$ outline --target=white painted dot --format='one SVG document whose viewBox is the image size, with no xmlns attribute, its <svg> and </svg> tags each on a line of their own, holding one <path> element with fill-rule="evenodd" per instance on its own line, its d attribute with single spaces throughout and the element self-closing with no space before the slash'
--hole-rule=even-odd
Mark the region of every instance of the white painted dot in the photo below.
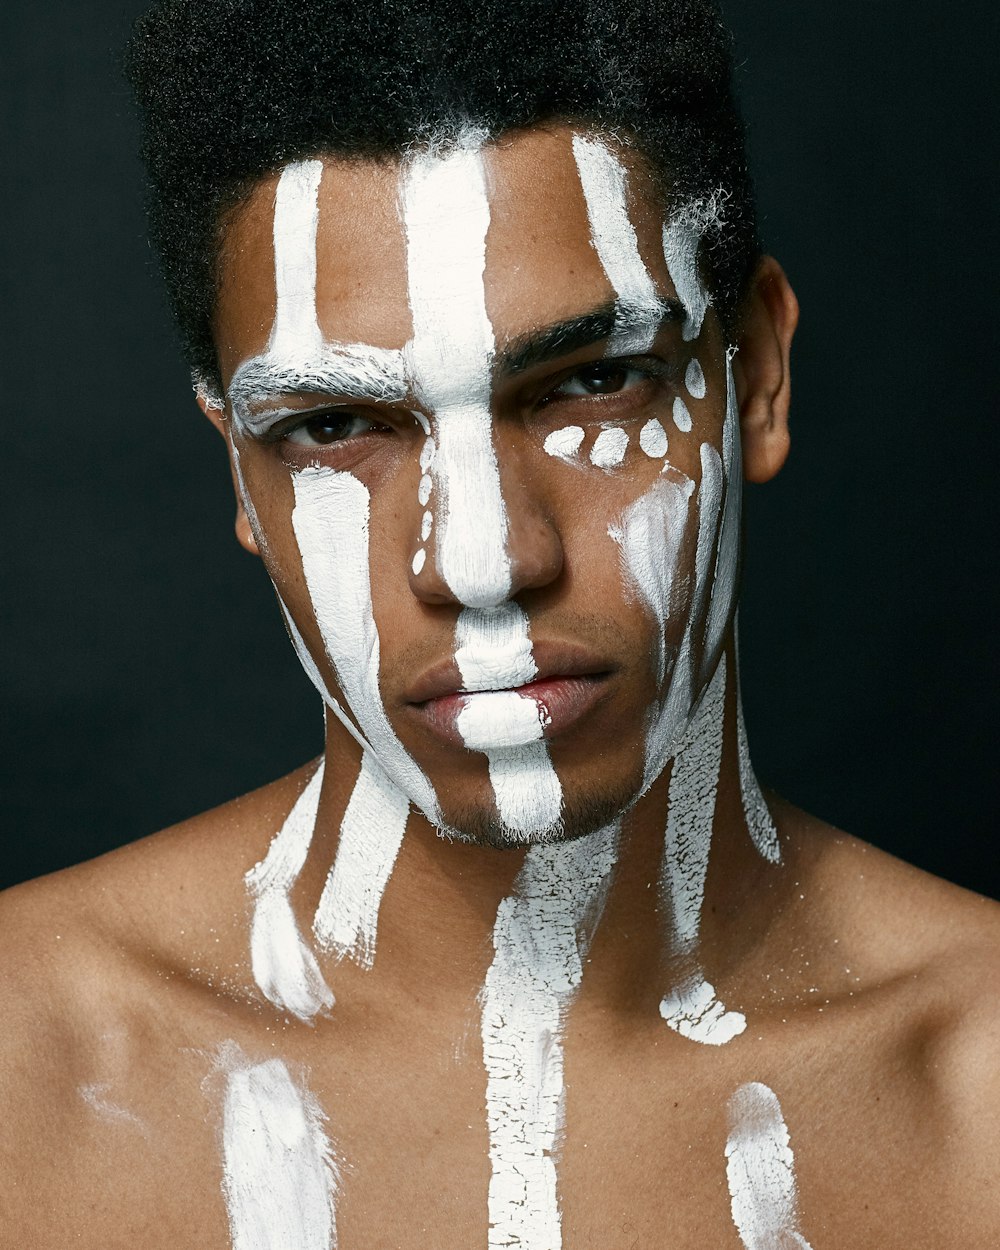
<svg viewBox="0 0 1000 1250">
<path fill-rule="evenodd" d="M 703 399 L 707 389 L 705 376 L 700 363 L 696 358 L 692 358 L 687 367 L 685 375 L 685 386 L 692 397 L 696 399 Z"/>
<path fill-rule="evenodd" d="M 674 423 L 679 430 L 686 433 L 692 429 L 692 418 L 683 400 L 678 396 L 674 401 L 672 415 Z"/>
<path fill-rule="evenodd" d="M 628 444 L 628 436 L 626 431 L 619 427 L 611 427 L 602 430 L 595 441 L 590 454 L 591 463 L 600 468 L 609 468 L 619 465 L 623 460 Z"/>
<path fill-rule="evenodd" d="M 652 418 L 641 429 L 639 439 L 641 449 L 651 458 L 661 458 L 666 455 L 668 448 L 668 440 L 666 432 L 659 420 Z"/>
<path fill-rule="evenodd" d="M 425 441 L 419 459 L 420 466 L 422 473 L 427 473 L 434 459 L 436 448 L 435 441 L 429 437 Z"/>
<path fill-rule="evenodd" d="M 554 431 L 548 435 L 543 444 L 545 452 L 551 456 L 565 458 L 574 456 L 581 446 L 584 436 L 584 430 L 578 426 L 569 426 Z"/>
<path fill-rule="evenodd" d="M 433 521 L 433 515 L 429 510 L 423 513 L 421 528 L 421 541 L 426 542 L 430 534 Z"/>
<path fill-rule="evenodd" d="M 422 547 L 417 550 L 412 562 L 412 570 L 415 575 L 419 575 L 423 568 L 426 560 L 426 550 Z"/>
<path fill-rule="evenodd" d="M 422 506 L 426 506 L 430 498 L 432 487 L 432 480 L 429 475 L 425 474 L 421 478 L 418 487 L 418 500 Z"/>
</svg>

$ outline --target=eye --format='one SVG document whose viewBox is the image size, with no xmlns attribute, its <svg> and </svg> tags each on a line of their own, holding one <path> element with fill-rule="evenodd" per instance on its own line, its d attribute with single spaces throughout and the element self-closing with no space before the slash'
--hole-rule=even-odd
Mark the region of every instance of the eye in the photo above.
<svg viewBox="0 0 1000 1250">
<path fill-rule="evenodd" d="M 609 360 L 590 363 L 578 369 L 550 392 L 549 398 L 572 398 L 615 394 L 632 390 L 650 379 L 650 371 L 626 360 Z"/>
<path fill-rule="evenodd" d="M 329 410 L 311 415 L 283 432 L 283 438 L 289 442 L 308 447 L 325 446 L 386 428 L 377 423 L 354 412 Z"/>
</svg>

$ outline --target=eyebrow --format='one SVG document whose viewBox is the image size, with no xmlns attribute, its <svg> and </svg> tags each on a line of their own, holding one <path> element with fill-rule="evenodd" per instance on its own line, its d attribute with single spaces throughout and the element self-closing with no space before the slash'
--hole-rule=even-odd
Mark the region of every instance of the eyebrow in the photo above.
<svg viewBox="0 0 1000 1250">
<path fill-rule="evenodd" d="M 538 365 L 548 363 L 608 339 L 616 332 L 632 323 L 653 322 L 651 338 L 667 323 L 683 323 L 685 312 L 680 301 L 664 299 L 652 311 L 649 307 L 634 308 L 615 300 L 581 315 L 526 333 L 511 340 L 495 355 L 495 371 L 503 376 L 521 373 Z"/>
</svg>

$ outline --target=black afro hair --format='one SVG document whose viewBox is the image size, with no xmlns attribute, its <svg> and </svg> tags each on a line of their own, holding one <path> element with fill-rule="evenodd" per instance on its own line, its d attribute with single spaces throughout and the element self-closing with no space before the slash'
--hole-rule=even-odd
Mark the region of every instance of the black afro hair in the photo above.
<svg viewBox="0 0 1000 1250">
<path fill-rule="evenodd" d="M 730 40 L 712 0 L 160 0 L 138 21 L 127 52 L 127 71 L 142 113 L 150 224 L 190 364 L 208 383 L 219 384 L 212 329 L 221 218 L 260 179 L 290 160 L 320 154 L 375 159 L 396 156 L 424 137 L 470 122 L 493 136 L 542 122 L 567 121 L 628 138 L 642 151 L 670 202 L 701 198 L 724 202 L 721 224 L 705 245 L 702 265 L 722 324 L 731 326 L 760 251 L 743 131 L 732 93 Z"/>
</svg>

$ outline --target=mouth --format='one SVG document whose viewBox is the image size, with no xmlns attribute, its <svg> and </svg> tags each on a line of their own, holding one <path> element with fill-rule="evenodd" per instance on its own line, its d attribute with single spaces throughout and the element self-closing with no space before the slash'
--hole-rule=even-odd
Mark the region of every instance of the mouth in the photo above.
<svg viewBox="0 0 1000 1250">
<path fill-rule="evenodd" d="M 408 705 L 426 729 L 448 745 L 477 750 L 521 746 L 533 741 L 553 739 L 571 728 L 594 708 L 604 695 L 614 668 L 578 651 L 536 644 L 533 650 L 538 673 L 530 680 L 515 686 L 498 685 L 481 691 L 462 689 L 454 662 L 431 670 L 415 687 Z"/>
</svg>

